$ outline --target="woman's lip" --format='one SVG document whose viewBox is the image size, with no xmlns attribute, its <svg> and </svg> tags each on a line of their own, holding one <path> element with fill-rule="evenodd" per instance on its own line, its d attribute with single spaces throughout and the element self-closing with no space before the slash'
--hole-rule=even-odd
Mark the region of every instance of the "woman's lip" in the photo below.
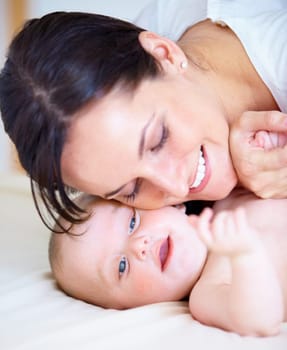
<svg viewBox="0 0 287 350">
<path fill-rule="evenodd" d="M 162 243 L 159 250 L 159 257 L 161 266 L 161 270 L 164 271 L 168 265 L 172 254 L 172 243 L 170 237 L 168 236 Z"/>
<path fill-rule="evenodd" d="M 204 178 L 198 187 L 194 188 L 190 188 L 189 190 L 189 194 L 196 193 L 201 191 L 204 189 L 208 182 L 210 177 L 210 173 L 211 173 L 209 164 L 208 159 L 204 146 L 202 146 L 202 150 L 205 161 L 205 176 Z"/>
</svg>

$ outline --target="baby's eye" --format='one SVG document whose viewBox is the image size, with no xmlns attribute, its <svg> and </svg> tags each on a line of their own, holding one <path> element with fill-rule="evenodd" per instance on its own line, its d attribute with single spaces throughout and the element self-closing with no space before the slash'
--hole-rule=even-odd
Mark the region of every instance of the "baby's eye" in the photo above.
<svg viewBox="0 0 287 350">
<path fill-rule="evenodd" d="M 130 220 L 129 225 L 129 234 L 133 233 L 138 227 L 140 223 L 140 217 L 138 212 L 135 208 L 133 211 L 133 214 Z"/>
<path fill-rule="evenodd" d="M 119 276 L 121 277 L 125 272 L 127 268 L 128 264 L 127 260 L 125 256 L 124 256 L 120 259 L 119 266 Z"/>
</svg>

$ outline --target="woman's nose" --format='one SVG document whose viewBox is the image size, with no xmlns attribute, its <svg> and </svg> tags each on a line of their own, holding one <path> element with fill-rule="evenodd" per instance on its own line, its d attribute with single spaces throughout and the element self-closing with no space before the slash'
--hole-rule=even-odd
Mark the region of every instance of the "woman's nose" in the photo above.
<svg viewBox="0 0 287 350">
<path fill-rule="evenodd" d="M 160 177 L 157 180 L 157 185 L 164 190 L 168 196 L 183 198 L 187 196 L 189 192 L 189 188 L 188 183 L 179 176 L 168 176 L 171 174 L 162 173 Z"/>
<path fill-rule="evenodd" d="M 183 198 L 187 196 L 189 192 L 188 173 L 187 168 L 183 162 L 179 163 L 170 161 L 165 162 L 168 164 L 161 164 L 157 166 L 151 167 L 147 171 L 147 176 L 150 182 L 152 183 L 168 195 L 174 197 Z"/>
<path fill-rule="evenodd" d="M 130 244 L 132 252 L 136 255 L 138 259 L 143 260 L 145 260 L 150 249 L 151 240 L 149 236 L 143 235 L 142 236 L 132 237 L 131 240 Z"/>
</svg>

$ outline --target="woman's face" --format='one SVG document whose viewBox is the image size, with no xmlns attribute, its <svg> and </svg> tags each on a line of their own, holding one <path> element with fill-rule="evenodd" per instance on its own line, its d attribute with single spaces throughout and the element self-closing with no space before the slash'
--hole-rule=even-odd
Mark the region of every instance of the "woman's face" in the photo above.
<svg viewBox="0 0 287 350">
<path fill-rule="evenodd" d="M 69 133 L 62 157 L 62 168 L 64 183 L 89 194 L 95 194 L 108 199 L 112 198 L 136 207 L 151 209 L 195 199 L 208 200 L 215 200 L 225 197 L 236 186 L 237 179 L 232 164 L 228 145 L 229 129 L 226 115 L 221 103 L 207 83 L 197 77 L 198 73 L 195 69 L 190 80 L 178 74 L 167 74 L 161 78 L 144 81 L 133 94 L 117 88 L 98 102 L 83 111 L 75 119 Z"/>
</svg>

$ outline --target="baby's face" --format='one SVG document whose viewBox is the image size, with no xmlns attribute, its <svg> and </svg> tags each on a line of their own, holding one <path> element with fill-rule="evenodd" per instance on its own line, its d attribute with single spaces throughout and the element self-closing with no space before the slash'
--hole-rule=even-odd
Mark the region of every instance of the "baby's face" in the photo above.
<svg viewBox="0 0 287 350">
<path fill-rule="evenodd" d="M 163 301 L 179 300 L 188 294 L 202 269 L 206 258 L 206 249 L 199 239 L 188 218 L 182 210 L 172 207 L 167 207 L 150 211 L 134 209 L 113 201 L 98 200 L 93 208 L 93 213 L 89 221 L 78 227 L 77 232 L 86 232 L 78 237 L 59 235 L 63 242 L 62 270 L 60 284 L 72 295 L 88 302 L 106 307 L 122 309 Z"/>
</svg>

